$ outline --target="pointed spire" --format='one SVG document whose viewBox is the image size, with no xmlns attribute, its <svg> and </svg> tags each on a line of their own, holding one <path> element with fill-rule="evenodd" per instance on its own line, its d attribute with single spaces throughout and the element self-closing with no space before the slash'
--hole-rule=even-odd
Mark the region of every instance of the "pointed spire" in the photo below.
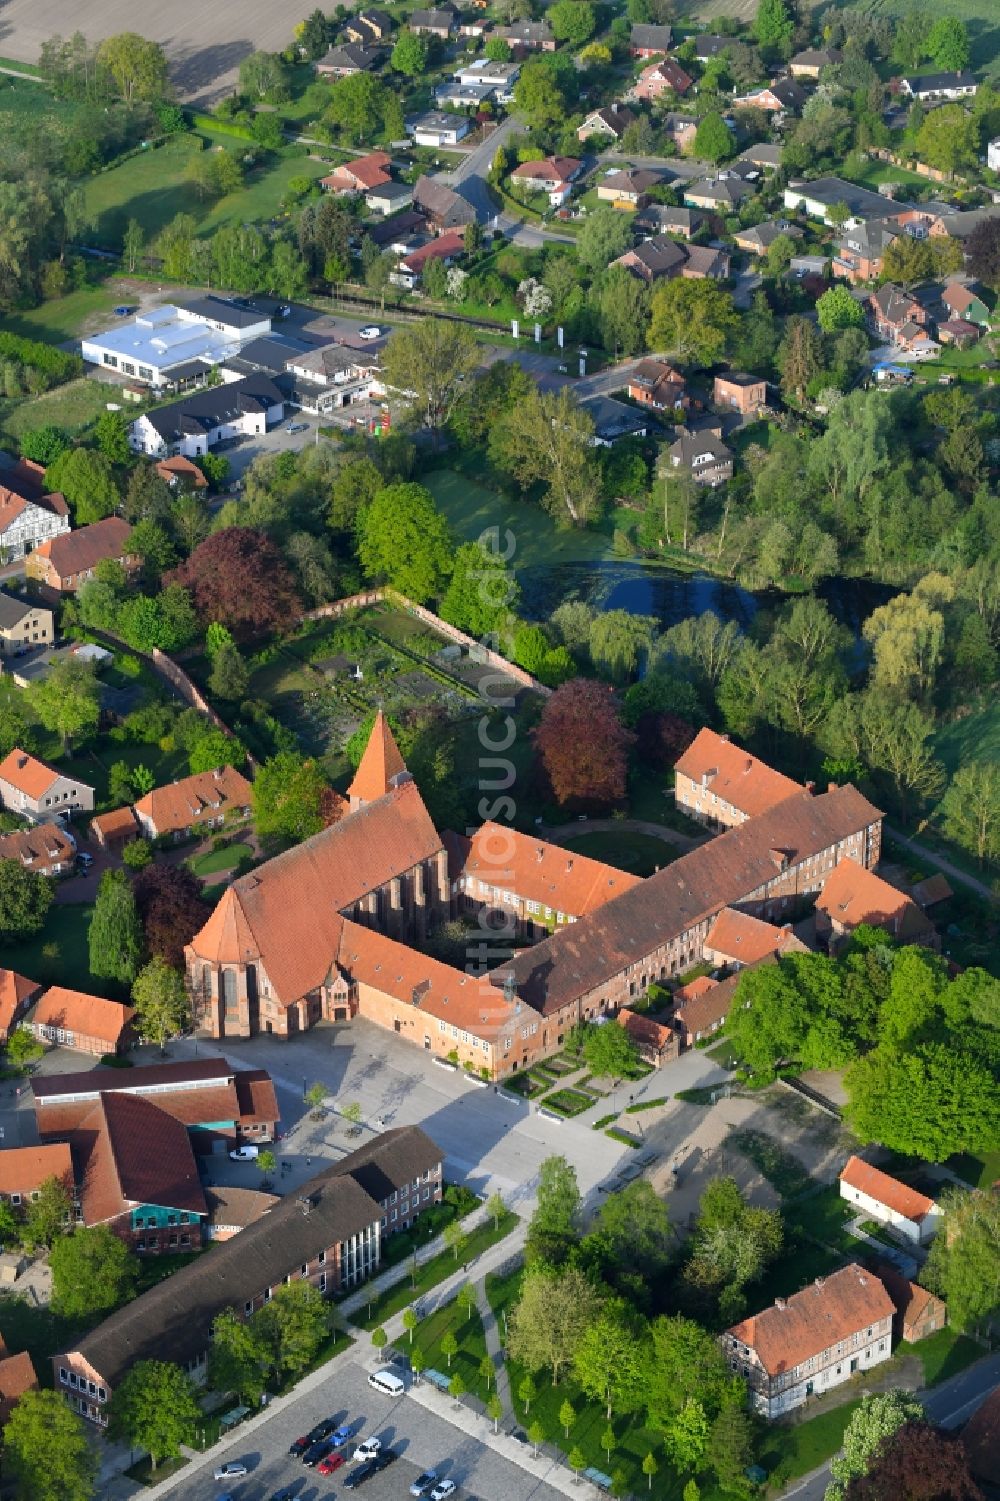
<svg viewBox="0 0 1000 1501">
<path fill-rule="evenodd" d="M 383 712 L 380 708 L 377 713 L 369 740 L 348 791 L 352 811 L 384 796 L 390 791 L 393 778 L 406 771 L 405 764 Z"/>
</svg>

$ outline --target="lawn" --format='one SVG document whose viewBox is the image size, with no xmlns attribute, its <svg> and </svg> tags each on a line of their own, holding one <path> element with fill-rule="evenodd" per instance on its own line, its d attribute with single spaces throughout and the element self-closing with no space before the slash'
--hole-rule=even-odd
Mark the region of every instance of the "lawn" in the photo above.
<svg viewBox="0 0 1000 1501">
<path fill-rule="evenodd" d="M 415 1279 L 407 1275 L 397 1284 L 376 1296 L 365 1310 L 366 1317 L 355 1316 L 352 1321 L 361 1327 L 371 1329 L 420 1298 L 420 1296 L 451 1276 L 459 1268 L 459 1262 L 451 1249 L 446 1249 L 419 1267 Z M 520 1219 L 514 1212 L 508 1210 L 495 1230 L 492 1217 L 470 1232 L 461 1254 L 464 1263 L 470 1262 L 483 1251 L 509 1235 Z"/>
<path fill-rule="evenodd" d="M 933 739 L 934 752 L 944 763 L 952 776 L 959 767 L 972 761 L 995 762 L 1000 761 L 1000 704 L 994 703 L 990 707 L 969 715 L 938 730 Z"/>
<path fill-rule="evenodd" d="M 419 1349 L 425 1358 L 426 1367 L 448 1375 L 460 1374 L 467 1391 L 478 1396 L 485 1402 L 489 1394 L 480 1373 L 480 1365 L 487 1352 L 482 1322 L 478 1310 L 473 1308 L 468 1316 L 463 1308 L 454 1302 L 438 1310 L 422 1321 L 414 1332 L 412 1346 L 406 1333 L 395 1342 L 402 1350 Z M 459 1346 L 450 1363 L 441 1346 L 441 1341 L 450 1331 Z"/>
<path fill-rule="evenodd" d="M 793 1425 L 773 1423 L 767 1426 L 762 1450 L 757 1460 L 767 1472 L 771 1485 L 784 1485 L 809 1473 L 835 1454 L 841 1446 L 845 1427 L 861 1403 L 858 1399 L 819 1414 L 815 1417 Z"/>
<path fill-rule="evenodd" d="M 190 867 L 194 874 L 203 877 L 231 868 L 245 857 L 253 857 L 254 851 L 249 844 L 237 842 L 216 850 L 209 851 L 191 860 Z"/>
<path fill-rule="evenodd" d="M 947 1166 L 966 1182 L 977 1188 L 986 1188 L 1000 1181 L 1000 1150 L 976 1156 L 966 1153 L 955 1156 L 948 1160 Z"/>
<path fill-rule="evenodd" d="M 163 786 L 189 773 L 187 753 L 181 748 L 163 752 L 157 744 L 118 743 L 101 737 L 68 757 L 58 756 L 59 769 L 67 775 L 79 778 L 94 787 L 96 804 L 99 810 L 112 807 L 108 787 L 111 765 L 122 761 L 131 769 L 141 765 L 147 768 L 155 779 L 154 786 Z"/>
<path fill-rule="evenodd" d="M 597 532 L 580 528 L 560 530 L 540 508 L 526 501 L 507 497 L 472 480 L 452 469 L 442 469 L 421 476 L 422 483 L 430 490 L 449 525 L 463 541 L 478 539 L 489 527 L 511 532 L 514 548 L 512 561 L 515 569 L 564 563 L 600 562 L 611 557 L 610 539 Z M 509 551 L 512 541 L 509 537 L 506 546 Z"/>
<path fill-rule="evenodd" d="M 99 316 L 103 319 L 110 316 L 120 297 L 112 290 L 103 286 L 84 288 L 44 303 L 38 308 L 4 314 L 4 329 L 18 335 L 50 343 L 62 344 L 77 337 L 85 324 Z M 45 421 L 58 420 L 52 416 L 46 416 Z M 48 399 L 44 397 L 39 399 L 43 403 Z"/>
<path fill-rule="evenodd" d="M 616 831 L 586 833 L 564 841 L 564 847 L 580 854 L 646 878 L 676 858 L 680 852 L 677 848 L 651 835 L 620 830 Z"/>
<path fill-rule="evenodd" d="M 89 903 L 53 904 L 41 933 L 19 942 L 8 942 L 0 945 L 0 965 L 37 980 L 85 991 L 120 1000 L 127 999 L 127 988 L 118 986 L 112 981 L 91 976 L 89 970 L 88 930 L 93 907 Z"/>
<path fill-rule="evenodd" d="M 97 381 L 81 378 L 36 397 L 10 404 L 2 421 L 2 434 L 19 442 L 26 433 L 32 432 L 48 424 L 53 424 L 76 436 L 90 426 L 106 408 L 108 399 L 114 396 L 113 388 Z"/>
<path fill-rule="evenodd" d="M 818 1193 L 805 1196 L 783 1207 L 786 1231 L 797 1231 L 813 1239 L 834 1247 L 847 1255 L 859 1250 L 859 1242 L 846 1231 L 846 1221 L 853 1216 L 854 1210 L 840 1195 L 838 1185 L 830 1185 Z"/>
<path fill-rule="evenodd" d="M 197 155 L 196 137 L 208 150 L 220 145 L 231 150 L 247 144 L 229 136 L 200 132 L 173 136 L 161 148 L 147 152 L 89 180 L 84 187 L 84 204 L 94 223 L 93 243 L 118 249 L 129 219 L 137 219 L 150 242 L 179 213 L 193 214 L 200 233 L 209 232 L 225 224 L 238 225 L 268 221 L 281 212 L 281 202 L 290 180 L 297 175 L 317 179 L 329 170 L 322 162 L 310 159 L 295 147 L 266 155 L 263 165 L 249 173 L 243 188 L 214 202 L 199 199 L 192 189 L 189 177 L 190 162 Z"/>
<path fill-rule="evenodd" d="M 950 1328 L 946 1328 L 933 1333 L 913 1346 L 902 1341 L 896 1352 L 897 1356 L 904 1354 L 912 1354 L 918 1357 L 923 1367 L 925 1387 L 932 1387 L 950 1378 L 977 1361 L 986 1353 L 974 1340 Z"/>
</svg>

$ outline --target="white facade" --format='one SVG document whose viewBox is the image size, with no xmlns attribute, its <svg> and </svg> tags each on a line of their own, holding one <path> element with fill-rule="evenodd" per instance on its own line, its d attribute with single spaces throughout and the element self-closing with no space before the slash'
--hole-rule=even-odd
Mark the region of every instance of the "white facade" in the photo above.
<svg viewBox="0 0 1000 1501">
<path fill-rule="evenodd" d="M 18 813 L 40 823 L 54 820 L 61 815 L 79 811 L 92 811 L 94 807 L 94 790 L 86 784 L 53 772 L 52 782 L 38 795 L 30 795 L 4 778 L 0 778 L 0 802 L 5 809 Z"/>
<path fill-rule="evenodd" d="M 939 1226 L 942 1211 L 936 1203 L 918 1219 L 911 1219 L 869 1194 L 840 1180 L 840 1197 L 857 1208 L 858 1212 L 868 1218 L 883 1224 L 914 1244 L 925 1244 L 933 1238 Z"/>
<path fill-rule="evenodd" d="M 128 378 L 156 387 L 169 383 L 171 370 L 181 365 L 200 362 L 208 369 L 238 352 L 242 345 L 270 331 L 270 318 L 262 315 L 254 322 L 241 327 L 226 323 L 224 310 L 218 317 L 201 317 L 175 305 L 165 304 L 124 322 L 119 326 L 83 339 L 80 346 L 83 359 L 102 368 L 117 371 Z"/>
<path fill-rule="evenodd" d="M 725 1342 L 735 1356 L 731 1363 L 748 1381 L 752 1405 L 764 1418 L 775 1419 L 801 1406 L 811 1397 L 821 1395 L 891 1358 L 891 1316 L 863 1329 L 805 1361 L 779 1377 L 768 1377 L 754 1351 L 744 1346 L 737 1346 L 726 1336 Z"/>
<path fill-rule="evenodd" d="M 471 130 L 470 121 L 465 116 L 430 115 L 406 125 L 407 134 L 411 136 L 416 144 L 437 148 L 457 145 Z"/>
<path fill-rule="evenodd" d="M 204 431 L 184 435 L 172 442 L 167 442 L 144 413 L 129 425 L 129 443 L 135 451 L 162 458 L 178 454 L 191 458 L 204 455 L 216 444 L 230 437 L 246 435 L 264 435 L 268 426 L 282 421 L 284 405 L 277 405 L 262 411 L 242 413 L 230 420 L 207 426 Z"/>
<path fill-rule="evenodd" d="M 987 148 L 987 165 L 990 170 L 1000 172 L 1000 136 L 990 142 Z"/>
<path fill-rule="evenodd" d="M 0 507 L 0 556 L 4 562 L 15 561 L 24 557 L 42 542 L 71 530 L 69 515 L 59 515 L 45 507 L 27 500 L 20 510 L 3 525 L 2 517 L 14 507 L 8 506 Z"/>
</svg>

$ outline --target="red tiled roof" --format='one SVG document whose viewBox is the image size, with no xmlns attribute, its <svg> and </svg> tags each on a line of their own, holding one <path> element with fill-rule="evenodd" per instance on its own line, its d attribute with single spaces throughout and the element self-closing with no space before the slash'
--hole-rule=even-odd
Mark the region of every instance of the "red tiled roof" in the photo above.
<svg viewBox="0 0 1000 1501">
<path fill-rule="evenodd" d="M 135 806 L 136 813 L 151 820 L 158 835 L 187 829 L 206 816 L 216 818 L 250 806 L 252 801 L 252 790 L 249 781 L 231 766 L 226 765 L 213 771 L 197 773 L 153 790 L 138 800 Z"/>
<path fill-rule="evenodd" d="M 751 965 L 759 962 L 768 956 L 790 947 L 805 952 L 805 946 L 785 928 L 781 928 L 733 908 L 725 908 L 715 920 L 705 939 L 705 948 L 741 965 Z"/>
<path fill-rule="evenodd" d="M 675 770 L 698 784 L 707 777 L 706 789 L 752 818 L 764 813 L 802 789 L 800 785 L 772 768 L 726 738 L 707 728 L 703 728 L 675 764 Z"/>
<path fill-rule="evenodd" d="M 583 164 L 579 159 L 557 156 L 522 163 L 511 173 L 512 177 L 521 180 L 531 180 L 559 184 L 568 182 Z"/>
<path fill-rule="evenodd" d="M 138 833 L 138 828 L 132 807 L 122 807 L 94 817 L 91 821 L 91 828 L 95 831 L 99 830 L 105 839 L 109 839 Z"/>
<path fill-rule="evenodd" d="M 393 778 L 406 771 L 405 763 L 383 712 L 379 708 L 368 741 L 348 791 L 349 798 L 372 802 L 386 795 L 391 789 Z"/>
<path fill-rule="evenodd" d="M 183 455 L 175 455 L 157 462 L 153 465 L 156 473 L 169 482 L 171 478 L 179 476 L 190 480 L 196 490 L 207 487 L 208 481 L 202 470 L 191 460 Z"/>
<path fill-rule="evenodd" d="M 45 991 L 31 1012 L 31 1024 L 65 1029 L 80 1037 L 96 1038 L 106 1042 L 110 1052 L 119 1044 L 124 1029 L 134 1015 L 134 1009 L 124 1004 L 62 987 L 55 986 Z"/>
<path fill-rule="evenodd" d="M 945 1306 L 942 1300 L 918 1284 L 911 1281 L 889 1263 L 878 1263 L 874 1269 L 892 1299 L 898 1314 L 909 1324 L 920 1320 L 929 1308 L 938 1308 L 943 1320 Z"/>
<path fill-rule="evenodd" d="M 469 838 L 452 835 L 445 836 L 452 879 L 463 877 L 478 879 L 493 887 L 539 903 L 570 916 L 579 917 L 641 883 L 640 878 L 590 858 L 514 830 L 509 826 L 487 821 Z"/>
<path fill-rule="evenodd" d="M 846 857 L 840 860 L 827 879 L 816 901 L 816 908 L 849 930 L 864 923 L 882 927 L 898 938 L 926 931 L 929 921 L 911 898 L 850 858 Z"/>
<path fill-rule="evenodd" d="M 5 1425 L 9 1419 L 12 1410 L 18 1401 L 26 1392 L 39 1390 L 39 1384 L 30 1353 L 23 1351 L 0 1359 L 0 1424 Z"/>
<path fill-rule="evenodd" d="M 0 764 L 0 780 L 4 780 L 33 800 L 40 799 L 60 776 L 60 772 L 15 746 Z"/>
<path fill-rule="evenodd" d="M 371 189 L 383 185 L 392 179 L 385 169 L 390 165 L 391 159 L 385 152 L 377 151 L 342 164 L 326 177 L 322 179 L 323 184 L 336 186 L 343 182 L 355 183 L 364 189 Z"/>
<path fill-rule="evenodd" d="M 0 1151 L 0 1194 L 25 1193 L 38 1188 L 47 1179 L 54 1177 L 71 1188 L 73 1183 L 73 1165 L 69 1146 L 65 1143 L 11 1148 Z"/>
<path fill-rule="evenodd" d="M 412 271 L 422 270 L 429 260 L 453 257 L 464 252 L 464 235 L 462 231 L 449 230 L 420 248 L 407 255 L 401 263 Z"/>
<path fill-rule="evenodd" d="M 234 1074 L 234 1084 L 241 1124 L 272 1124 L 279 1120 L 280 1114 L 273 1082 L 266 1070 L 236 1070 Z"/>
<path fill-rule="evenodd" d="M 673 1033 L 671 1028 L 626 1008 L 622 1008 L 617 1015 L 618 1024 L 624 1028 L 629 1036 L 639 1046 L 648 1046 L 658 1050 L 668 1046 L 672 1041 Z"/>
<path fill-rule="evenodd" d="M 131 532 L 130 524 L 120 517 L 109 517 L 100 521 L 57 536 L 41 543 L 34 553 L 48 560 L 58 577 L 64 579 L 93 569 L 103 559 L 119 559 L 126 555 L 126 545 Z"/>
<path fill-rule="evenodd" d="M 755 1351 L 766 1373 L 772 1378 L 791 1369 L 863 1329 L 893 1315 L 894 1305 L 880 1280 L 855 1262 L 797 1292 L 782 1305 L 776 1304 L 728 1329 L 725 1333 Z"/>
<path fill-rule="evenodd" d="M 211 917 L 189 945 L 191 957 L 213 963 L 261 962 L 278 1001 L 289 1004 L 322 985 L 341 941 L 342 914 L 371 891 L 436 855 L 443 848 L 414 782 L 409 779 L 294 848 L 278 856 L 236 881 L 225 893 Z"/>
<path fill-rule="evenodd" d="M 76 1132 L 101 1093 L 127 1093 L 147 1097 L 159 1110 L 188 1127 L 210 1123 L 274 1123 L 280 1116 L 271 1077 L 263 1070 L 236 1070 L 223 1059 L 201 1059 L 184 1062 L 148 1065 L 128 1070 L 105 1068 L 36 1078 L 33 1083 L 36 1119 L 40 1134 L 45 1138 L 66 1136 Z"/>
<path fill-rule="evenodd" d="M 81 1125 L 79 1137 L 89 1137 L 89 1146 L 82 1155 L 81 1205 L 87 1226 L 114 1219 L 133 1206 L 148 1205 L 205 1215 L 208 1211 L 187 1129 L 158 1108 L 153 1102 L 136 1095 L 104 1093 Z"/>
<path fill-rule="evenodd" d="M 891 1210 L 909 1220 L 920 1222 L 935 1206 L 935 1201 L 913 1189 L 856 1156 L 852 1154 L 840 1175 L 840 1182 L 870 1197 Z"/>
<path fill-rule="evenodd" d="M 40 984 L 10 969 L 0 968 L 0 1032 L 8 1032 L 22 1009 L 42 988 Z"/>
</svg>

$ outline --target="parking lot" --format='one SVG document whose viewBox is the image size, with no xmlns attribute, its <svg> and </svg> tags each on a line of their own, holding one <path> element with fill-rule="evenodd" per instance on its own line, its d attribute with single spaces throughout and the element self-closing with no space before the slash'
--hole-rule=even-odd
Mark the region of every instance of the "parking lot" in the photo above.
<svg viewBox="0 0 1000 1501">
<path fill-rule="evenodd" d="M 431 1469 L 458 1484 L 453 1501 L 561 1501 L 564 1491 L 548 1485 L 466 1432 L 468 1410 L 449 1402 L 454 1422 L 427 1408 L 412 1394 L 393 1400 L 370 1389 L 361 1359 L 339 1362 L 335 1376 L 256 1429 L 242 1442 L 237 1431 L 231 1446 L 209 1463 L 188 1466 L 166 1494 L 174 1501 L 217 1501 L 223 1486 L 212 1479 L 215 1466 L 226 1460 L 242 1460 L 250 1469 L 247 1478 L 227 1483 L 235 1501 L 269 1501 L 277 1490 L 295 1484 L 295 1501 L 319 1501 L 323 1498 L 352 1494 L 342 1484 L 351 1462 L 328 1478 L 317 1475 L 288 1453 L 289 1446 L 316 1423 L 329 1418 L 353 1427 L 347 1453 L 363 1438 L 377 1436 L 400 1457 L 388 1469 L 372 1477 L 357 1493 L 367 1501 L 392 1501 L 407 1496 L 410 1485 L 422 1471 Z"/>
</svg>

